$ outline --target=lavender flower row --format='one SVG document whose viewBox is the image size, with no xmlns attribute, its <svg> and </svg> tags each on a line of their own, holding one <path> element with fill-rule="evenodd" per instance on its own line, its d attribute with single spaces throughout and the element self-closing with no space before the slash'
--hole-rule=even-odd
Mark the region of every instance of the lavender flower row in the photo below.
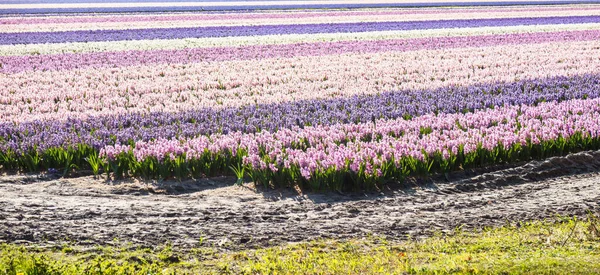
<svg viewBox="0 0 600 275">
<path fill-rule="evenodd" d="M 600 30 L 585 30 L 583 31 L 572 31 L 471 36 L 425 38 L 366 41 L 353 41 L 306 43 L 275 45 L 257 45 L 234 47 L 201 48 L 170 50 L 159 50 L 145 51 L 139 50 L 93 53 L 43 55 L 31 56 L 0 56 L 0 73 L 16 73 L 35 70 L 45 71 L 50 70 L 65 70 L 90 67 L 96 68 L 105 67 L 160 64 L 165 63 L 178 63 L 183 64 L 192 62 L 209 61 L 246 60 L 283 57 L 310 56 L 319 56 L 348 53 L 372 53 L 394 51 L 404 51 L 457 48 L 495 46 L 514 44 L 536 44 L 548 42 L 577 41 L 591 41 L 600 39 Z"/>
<path fill-rule="evenodd" d="M 481 19 L 457 20 L 445 20 L 410 22 L 373 22 L 318 24 L 290 25 L 240 26 L 227 26 L 192 28 L 164 28 L 129 30 L 95 30 L 83 31 L 47 32 L 0 33 L 0 45 L 77 42 L 110 41 L 153 39 L 172 39 L 218 37 L 252 36 L 261 35 L 292 34 L 332 33 L 347 32 L 361 32 L 395 30 L 410 30 L 467 27 L 500 26 L 553 24 L 565 24 L 596 23 L 600 22 L 600 16 L 568 16 L 566 17 L 520 18 Z"/>
<path fill-rule="evenodd" d="M 35 149 L 43 151 L 53 147 L 65 148 L 79 144 L 86 144 L 98 149 L 107 145 L 158 139 L 188 138 L 216 133 L 244 132 L 249 133 L 264 131 L 275 132 L 279 130 L 310 125 L 329 125 L 370 121 L 377 119 L 395 119 L 401 117 L 411 117 L 434 113 L 447 113 L 468 112 L 485 108 L 525 104 L 534 106 L 537 102 L 600 97 L 600 75 L 592 74 L 577 76 L 526 80 L 510 83 L 482 84 L 466 87 L 450 87 L 433 90 L 415 91 L 398 91 L 369 96 L 356 96 L 326 100 L 310 100 L 277 104 L 249 106 L 239 108 L 215 109 L 202 109 L 177 113 L 126 114 L 85 119 L 69 119 L 65 121 L 37 121 L 14 124 L 10 123 L 0 124 L 0 152 L 12 151 L 19 154 Z"/>
<path fill-rule="evenodd" d="M 342 189 L 343 185 L 359 181 L 376 183 L 383 179 L 397 178 L 421 172 L 428 174 L 434 164 L 438 171 L 448 172 L 460 166 L 516 161 L 574 151 L 600 147 L 600 99 L 542 103 L 538 106 L 510 106 L 464 114 L 425 115 L 412 120 L 397 119 L 376 121 L 358 124 L 342 124 L 331 126 L 287 129 L 274 133 L 266 132 L 247 134 L 236 132 L 226 135 L 219 134 L 184 140 L 162 139 L 149 142 L 138 142 L 132 146 L 124 145 L 108 146 L 101 149 L 100 156 L 122 167 L 141 167 L 148 170 L 159 165 L 188 174 L 185 162 L 198 162 L 219 165 L 215 160 L 226 159 L 234 165 L 241 159 L 255 182 L 265 184 L 308 183 L 316 188 Z M 346 181 L 343 177 L 354 177 Z M 150 161 L 157 164 L 147 165 Z"/>
</svg>

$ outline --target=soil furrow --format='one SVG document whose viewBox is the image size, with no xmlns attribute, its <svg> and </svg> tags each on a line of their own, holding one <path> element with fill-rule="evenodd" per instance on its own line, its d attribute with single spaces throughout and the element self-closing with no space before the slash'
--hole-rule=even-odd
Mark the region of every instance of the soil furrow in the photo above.
<svg viewBox="0 0 600 275">
<path fill-rule="evenodd" d="M 298 194 L 292 190 L 255 190 L 247 186 L 243 187 L 233 186 L 235 179 L 227 177 L 185 181 L 143 182 L 132 180 L 113 182 L 87 177 L 63 179 L 42 175 L 0 175 L 0 242 L 51 245 L 65 243 L 87 245 L 126 243 L 151 247 L 169 242 L 184 249 L 201 245 L 233 250 L 325 238 L 358 238 L 370 235 L 383 236 L 389 239 L 427 236 L 436 231 L 451 231 L 460 226 L 469 229 L 539 219 L 576 215 L 583 216 L 587 211 L 600 212 L 600 152 L 594 151 L 574 154 L 516 165 L 458 172 L 425 180 L 415 180 L 377 192 L 344 194 L 335 192 Z"/>
</svg>

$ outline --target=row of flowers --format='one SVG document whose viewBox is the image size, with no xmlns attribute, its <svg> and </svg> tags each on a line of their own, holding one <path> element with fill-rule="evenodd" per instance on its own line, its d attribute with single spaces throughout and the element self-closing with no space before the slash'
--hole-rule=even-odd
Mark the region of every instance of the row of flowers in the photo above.
<svg viewBox="0 0 600 275">
<path fill-rule="evenodd" d="M 73 16 L 67 19 L 48 17 L 43 20 L 33 20 L 25 18 L 24 23 L 16 23 L 20 20 L 8 19 L 0 20 L 0 24 L 10 24 L 9 28 L 0 29 L 0 33 L 41 32 L 59 32 L 81 30 L 116 30 L 162 28 L 187 28 L 192 27 L 262 25 L 302 24 L 346 23 L 369 22 L 401 22 L 435 20 L 480 19 L 505 18 L 533 18 L 600 15 L 600 8 L 583 8 L 567 10 L 550 9 L 543 11 L 536 9 L 527 9 L 489 10 L 479 8 L 475 10 L 437 10 L 437 12 L 423 13 L 407 13 L 405 9 L 400 11 L 342 12 L 314 12 L 308 13 L 288 12 L 284 13 L 228 14 L 175 15 L 167 16 L 143 16 L 121 15 L 90 17 Z M 32 24 L 31 21 L 46 21 L 42 23 Z"/>
<path fill-rule="evenodd" d="M 599 8 L 595 6 L 578 5 L 580 6 L 535 6 L 521 7 L 517 6 L 497 7 L 480 7 L 458 8 L 449 9 L 445 8 L 396 9 L 370 9 L 341 11 L 325 10 L 277 11 L 272 12 L 268 11 L 237 13 L 171 13 L 149 14 L 134 14 L 104 15 L 100 14 L 90 15 L 83 14 L 64 16 L 55 15 L 51 16 L 21 16 L 0 18 L 0 25 L 41 25 L 87 23 L 104 23 L 125 22 L 129 23 L 151 21 L 149 22 L 174 21 L 227 21 L 276 19 L 290 19 L 303 18 L 308 21 L 314 18 L 369 16 L 373 17 L 386 16 L 420 16 L 435 15 L 439 18 L 446 15 L 459 14 L 502 14 L 507 15 L 529 13 L 533 16 L 538 16 L 542 14 L 551 14 L 558 12 L 563 15 L 573 15 L 582 12 L 595 12 Z"/>
<path fill-rule="evenodd" d="M 411 7 L 446 7 L 451 6 L 455 7 L 462 6 L 470 7 L 477 6 L 508 6 L 517 4 L 526 5 L 555 5 L 559 3 L 564 5 L 586 3 L 579 0 L 562 0 L 558 1 L 552 0 L 503 0 L 491 1 L 469 0 L 458 2 L 454 0 L 419 1 L 411 0 L 381 0 L 361 1 L 351 0 L 301 1 L 297 0 L 289 1 L 215 1 L 183 2 L 171 1 L 159 2 L 155 1 L 128 3 L 123 0 L 117 0 L 110 3 L 101 3 L 97 2 L 87 3 L 78 3 L 67 0 L 62 0 L 61 3 L 51 3 L 36 1 L 26 1 L 29 3 L 5 3 L 0 5 L 0 14 L 41 14 L 64 13 L 97 13 L 120 12 L 171 12 L 182 11 L 186 12 L 193 11 L 225 11 L 272 10 L 333 9 L 376 8 Z"/>
<path fill-rule="evenodd" d="M 9 153 L 0 153 L 0 164 L 4 166 L 18 165 L 20 161 L 34 170 L 49 162 L 65 165 L 68 169 L 80 162 L 85 153 L 90 154 L 84 158 L 95 174 L 103 171 L 116 177 L 139 176 L 151 178 L 194 177 L 226 173 L 230 170 L 234 171 L 241 180 L 247 174 L 255 183 L 273 186 L 299 185 L 315 189 L 373 188 L 388 180 L 402 180 L 408 176 L 425 176 L 435 172 L 449 172 L 455 169 L 549 157 L 575 151 L 600 148 L 600 99 L 542 103 L 536 106 L 511 106 L 459 114 L 426 115 L 410 119 L 375 120 L 365 123 L 284 129 L 274 132 L 217 134 L 189 139 L 159 139 L 147 142 L 140 141 L 127 145 L 110 145 L 101 149 L 99 153 L 83 145 L 66 149 L 53 149 L 41 154 L 32 152 L 19 157 Z"/>
<path fill-rule="evenodd" d="M 177 50 L 197 48 L 224 47 L 234 47 L 260 45 L 298 44 L 303 43 L 353 41 L 366 41 L 423 38 L 466 36 L 496 35 L 509 34 L 523 34 L 539 32 L 552 32 L 594 30 L 600 29 L 600 23 L 586 23 L 584 24 L 560 24 L 520 26 L 463 28 L 420 30 L 396 31 L 383 31 L 352 33 L 289 34 L 285 35 L 275 35 L 207 38 L 166 39 L 115 41 L 38 44 L 0 45 L 0 56 L 39 55 L 48 55 L 99 52 L 129 51 L 120 56 L 129 60 L 140 60 L 131 55 L 131 50 L 140 51 L 163 50 Z M 20 57 L 18 61 L 4 60 L 11 69 L 0 69 L 5 72 L 13 72 L 32 67 L 30 65 L 16 66 L 20 61 L 25 64 L 36 63 L 27 60 L 31 57 Z M 48 69 L 53 66 L 44 66 L 45 62 L 55 63 L 44 57 L 33 57 L 38 63 L 35 68 Z M 193 53 L 187 53 L 193 63 L 197 55 Z M 86 63 L 81 63 L 82 68 L 90 65 Z"/>
<path fill-rule="evenodd" d="M 27 72 L 0 77 L 0 114 L 6 121 L 19 122 L 54 119 L 79 118 L 100 115 L 132 113 L 177 112 L 201 108 L 219 108 L 247 106 L 261 104 L 275 104 L 291 101 L 318 99 L 332 99 L 357 95 L 370 95 L 397 90 L 407 90 L 418 91 L 457 86 L 468 86 L 481 83 L 511 82 L 521 79 L 541 79 L 555 76 L 582 75 L 595 71 L 600 65 L 595 49 L 597 41 L 578 41 L 530 44 L 401 52 L 392 51 L 376 53 L 328 55 L 270 59 L 188 63 L 94 69 L 51 71 L 31 73 Z M 510 39 L 506 37 L 497 40 Z"/>
<path fill-rule="evenodd" d="M 599 25 L 595 24 L 590 30 L 580 30 L 527 33 L 532 29 L 521 29 L 526 33 L 515 33 L 492 35 L 474 35 L 470 32 L 448 37 L 429 37 L 406 39 L 390 39 L 386 36 L 376 40 L 326 41 L 314 43 L 304 42 L 279 44 L 277 40 L 275 44 L 268 43 L 248 46 L 238 46 L 190 48 L 171 50 L 154 50 L 132 49 L 124 51 L 83 53 L 81 54 L 62 54 L 23 56 L 0 56 L 0 72 L 8 74 L 31 71 L 66 70 L 92 68 L 107 68 L 160 64 L 164 63 L 175 64 L 183 64 L 200 62 L 284 58 L 348 54 L 355 53 L 403 52 L 424 50 L 500 46 L 504 45 L 535 44 L 554 42 L 585 41 L 594 41 L 600 38 L 600 30 L 596 29 Z M 482 29 L 481 33 L 487 33 L 489 29 Z M 262 36 L 255 41 L 262 41 Z M 293 39 L 299 41 L 302 37 Z"/>
<path fill-rule="evenodd" d="M 105 146 L 119 144 L 135 144 L 157 140 L 172 140 L 189 139 L 200 136 L 218 135 L 225 136 L 235 132 L 246 134 L 267 132 L 272 133 L 306 127 L 323 127 L 344 124 L 360 123 L 414 118 L 429 114 L 468 113 L 489 108 L 495 109 L 504 106 L 527 105 L 533 106 L 545 102 L 558 102 L 575 99 L 592 99 L 600 97 L 600 75 L 583 75 L 582 76 L 558 77 L 547 79 L 529 79 L 511 83 L 479 84 L 473 86 L 442 88 L 433 90 L 388 92 L 369 96 L 357 96 L 327 100 L 312 100 L 266 105 L 256 105 L 239 108 L 229 108 L 218 110 L 208 108 L 179 113 L 125 114 L 81 119 L 70 118 L 65 121 L 51 120 L 12 124 L 8 123 L 0 124 L 0 152 L 11 155 L 16 159 L 26 160 L 28 154 L 43 155 L 58 148 L 63 150 L 72 147 L 84 146 L 97 151 Z M 56 167 L 51 156 L 40 161 L 41 167 Z M 74 159 L 82 163 L 88 155 L 82 153 Z M 13 167 L 28 170 L 25 161 Z"/>
<path fill-rule="evenodd" d="M 306 184 L 314 188 L 343 188 L 345 184 L 372 185 L 386 179 L 412 175 L 426 175 L 432 172 L 448 172 L 459 167 L 467 167 L 547 157 L 576 150 L 595 149 L 600 147 L 600 99 L 588 100 L 575 100 L 558 103 L 543 103 L 537 106 L 513 106 L 462 114 L 426 115 L 412 119 L 378 120 L 367 123 L 287 129 L 272 133 L 242 134 L 238 132 L 226 135 L 205 136 L 189 140 L 159 140 L 137 143 L 131 146 L 108 146 L 100 151 L 100 157 L 123 171 L 139 165 L 153 176 L 165 177 L 145 164 L 151 162 L 155 165 L 167 165 L 170 173 L 175 172 L 177 160 L 184 166 L 189 162 L 220 164 L 224 166 L 209 169 L 220 170 L 228 169 L 226 165 L 244 167 L 256 183 L 284 185 L 297 183 Z M 350 182 L 344 180 L 346 176 L 353 178 Z M 235 163 L 241 159 L 242 163 Z"/>
<path fill-rule="evenodd" d="M 292 34 L 308 34 L 325 33 L 386 31 L 395 30 L 416 30 L 476 27 L 489 27 L 527 25 L 568 24 L 600 23 L 600 16 L 590 15 L 586 16 L 560 16 L 536 18 L 514 18 L 472 19 L 438 20 L 404 22 L 366 22 L 344 23 L 301 24 L 243 26 L 221 26 L 174 28 L 160 28 L 113 30 L 87 30 L 56 32 L 0 33 L 0 45 L 48 43 L 105 41 L 137 40 L 146 39 L 175 39 L 221 37 L 252 36 Z"/>
</svg>

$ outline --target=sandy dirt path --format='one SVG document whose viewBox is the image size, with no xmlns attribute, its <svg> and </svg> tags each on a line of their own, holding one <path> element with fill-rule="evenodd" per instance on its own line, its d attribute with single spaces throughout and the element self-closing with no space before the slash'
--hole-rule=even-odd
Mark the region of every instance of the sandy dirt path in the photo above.
<svg viewBox="0 0 600 275">
<path fill-rule="evenodd" d="M 425 236 L 437 231 L 449 231 L 461 225 L 465 228 L 478 228 L 535 219 L 555 218 L 559 215 L 585 215 L 587 210 L 600 213 L 600 152 L 584 152 L 562 157 L 526 163 L 510 167 L 498 167 L 485 170 L 455 172 L 448 179 L 440 177 L 364 194 L 316 193 L 300 195 L 292 190 L 262 190 L 255 192 L 252 188 L 233 186 L 234 178 L 216 178 L 182 182 L 172 181 L 160 183 L 129 181 L 116 183 L 85 177 L 62 179 L 52 179 L 42 175 L 0 175 L 0 242 L 48 245 L 58 245 L 66 242 L 75 245 L 120 244 L 130 243 L 136 246 L 154 246 L 169 242 L 182 249 L 200 246 L 213 246 L 232 250 L 311 240 L 318 238 L 360 238 L 368 235 L 383 236 L 390 239 Z"/>
</svg>

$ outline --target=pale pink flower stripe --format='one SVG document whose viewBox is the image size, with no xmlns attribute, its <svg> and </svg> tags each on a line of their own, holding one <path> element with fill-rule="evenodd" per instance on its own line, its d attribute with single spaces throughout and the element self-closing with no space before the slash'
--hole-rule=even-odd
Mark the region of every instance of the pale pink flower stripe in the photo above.
<svg viewBox="0 0 600 275">
<path fill-rule="evenodd" d="M 66 17 L 60 16 L 28 17 L 10 17 L 0 18 L 0 25 L 34 24 L 87 23 L 121 22 L 168 21 L 198 21 L 203 20 L 212 21 L 216 20 L 223 21 L 257 19 L 282 19 L 326 17 L 367 16 L 414 15 L 424 15 L 433 14 L 442 17 L 446 14 L 458 14 L 479 13 L 483 12 L 490 13 L 518 13 L 525 12 L 532 13 L 565 11 L 563 12 L 584 11 L 598 11 L 599 7 L 591 5 L 592 6 L 563 6 L 555 7 L 551 6 L 529 7 L 512 7 L 500 8 L 496 7 L 492 8 L 487 7 L 461 8 L 450 9 L 446 8 L 393 9 L 382 11 L 375 10 L 361 11 L 348 11 L 332 12 L 314 11 L 308 12 L 304 11 L 298 12 L 294 11 L 278 12 L 246 13 L 229 13 L 195 14 L 186 13 L 180 14 L 152 15 L 98 15 L 92 16 L 86 15 L 70 16 Z"/>
<path fill-rule="evenodd" d="M 283 44 L 260 45 L 166 50 L 140 50 L 88 53 L 15 56 L 0 56 L 0 73 L 12 74 L 27 71 L 63 70 L 110 67 L 110 68 L 140 65 L 149 65 L 165 63 L 172 64 L 183 64 L 199 62 L 280 58 L 288 58 L 306 56 L 336 55 L 349 53 L 374 53 L 392 51 L 410 51 L 432 49 L 445 49 L 467 47 L 476 47 L 497 46 L 509 44 L 520 44 L 568 41 L 587 41 L 600 39 L 600 30 L 585 30 L 581 31 L 571 31 L 511 34 L 468 36 L 382 40 L 370 40 Z"/>
<path fill-rule="evenodd" d="M 579 16 L 600 15 L 600 8 L 589 9 L 557 10 L 540 11 L 536 10 L 493 11 L 483 10 L 476 12 L 471 11 L 459 12 L 454 11 L 422 14 L 411 14 L 386 12 L 381 14 L 364 14 L 358 13 L 352 14 L 334 13 L 329 16 L 316 16 L 312 17 L 298 16 L 292 16 L 295 14 L 284 14 L 287 16 L 275 17 L 244 18 L 243 14 L 238 15 L 243 18 L 235 18 L 225 17 L 225 19 L 215 16 L 203 18 L 193 19 L 193 16 L 184 16 L 180 19 L 173 18 L 169 20 L 162 18 L 155 20 L 125 21 L 113 20 L 105 22 L 79 22 L 57 23 L 17 24 L 4 25 L 0 24 L 0 32 L 10 33 L 19 32 L 38 32 L 86 30 L 133 29 L 158 28 L 168 28 L 220 26 L 298 24 L 333 23 L 376 22 L 388 22 L 392 21 L 401 22 L 435 20 L 478 19 L 513 18 L 534 18 L 562 16 Z"/>
<path fill-rule="evenodd" d="M 492 150 L 499 146 L 508 149 L 517 144 L 526 145 L 528 141 L 535 145 L 545 141 L 553 141 L 560 137 L 568 139 L 576 133 L 582 133 L 584 138 L 600 138 L 600 98 L 589 100 L 572 100 L 559 103 L 554 102 L 542 103 L 537 106 L 513 106 L 477 111 L 473 113 L 459 114 L 424 115 L 408 121 L 400 119 L 357 124 L 340 124 L 332 126 L 283 129 L 274 133 L 266 132 L 251 134 L 244 134 L 237 132 L 225 135 L 218 134 L 203 136 L 189 140 L 158 140 L 147 142 L 137 142 L 134 147 L 120 145 L 104 147 L 100 154 L 112 160 L 117 154 L 132 151 L 138 162 L 150 157 L 155 157 L 160 161 L 185 154 L 187 159 L 200 159 L 207 151 L 213 154 L 220 154 L 242 150 L 248 153 L 243 162 L 252 169 L 277 171 L 282 168 L 298 167 L 305 179 L 310 179 L 315 172 L 329 170 L 358 172 L 361 165 L 366 165 L 366 175 L 379 176 L 381 165 L 387 162 L 396 161 L 398 166 L 403 158 L 410 157 L 420 160 L 425 158 L 423 151 L 430 157 L 435 153 L 441 153 L 444 159 L 457 154 L 459 146 L 464 146 L 464 154 L 474 153 L 480 144 L 483 149 Z M 293 144 L 307 144 L 308 148 L 295 149 Z M 422 134 L 422 128 L 429 128 L 432 133 Z M 266 161 L 260 156 L 262 150 L 270 160 Z"/>
<path fill-rule="evenodd" d="M 350 53 L 336 55 L 193 63 L 187 64 L 165 64 L 95 69 L 77 69 L 65 71 L 27 72 L 0 76 L 0 120 L 21 122 L 39 119 L 43 120 L 62 119 L 69 117 L 84 118 L 94 115 L 113 115 L 121 113 L 175 112 L 206 107 L 212 108 L 229 107 L 267 103 L 278 103 L 298 100 L 346 97 L 359 94 L 374 94 L 395 90 L 429 90 L 457 85 L 471 85 L 479 83 L 511 82 L 521 79 L 540 79 L 556 76 L 580 75 L 600 72 L 600 57 L 597 53 L 598 41 L 582 41 L 512 45 L 478 48 L 467 48 L 358 54 Z"/>
</svg>

